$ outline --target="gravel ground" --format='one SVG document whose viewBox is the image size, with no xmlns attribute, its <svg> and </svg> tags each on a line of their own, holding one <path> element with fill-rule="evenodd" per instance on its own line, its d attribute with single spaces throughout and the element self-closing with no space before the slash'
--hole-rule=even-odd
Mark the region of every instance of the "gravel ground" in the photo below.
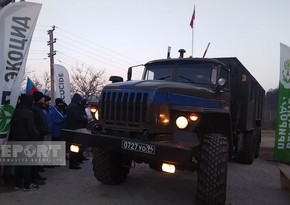
<svg viewBox="0 0 290 205">
<path fill-rule="evenodd" d="M 113 186 L 103 185 L 94 178 L 90 161 L 86 161 L 82 166 L 82 170 L 70 170 L 66 167 L 47 168 L 43 175 L 48 177 L 47 184 L 40 187 L 39 190 L 31 192 L 13 191 L 12 187 L 0 183 L 0 201 L 1 205 L 13 205 L 17 204 L 26 205 L 36 204 L 43 205 L 73 204 L 116 205 L 165 205 L 174 205 L 178 204 L 189 205 L 195 204 L 196 189 L 197 177 L 196 173 L 184 172 L 178 172 L 173 175 L 156 172 L 152 170 L 145 164 L 137 165 L 136 169 L 132 169 L 125 183 L 117 186 Z M 233 162 L 229 163 L 228 175 L 227 202 L 228 205 L 290 205 L 290 193 L 280 189 L 279 163 L 270 161 L 273 142 L 273 134 L 263 133 L 261 157 L 255 161 L 252 165 L 244 165 Z"/>
</svg>

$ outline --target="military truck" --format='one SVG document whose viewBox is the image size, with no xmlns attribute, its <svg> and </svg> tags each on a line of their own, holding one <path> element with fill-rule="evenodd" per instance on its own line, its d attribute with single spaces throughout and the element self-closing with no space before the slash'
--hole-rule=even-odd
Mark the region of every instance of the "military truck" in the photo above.
<svg viewBox="0 0 290 205">
<path fill-rule="evenodd" d="M 132 66 L 128 70 L 128 80 L 123 83 L 121 77 L 111 77 L 112 83 L 105 86 L 102 91 L 98 104 L 98 120 L 91 131 L 81 130 L 63 130 L 63 135 L 69 143 L 85 145 L 94 147 L 92 164 L 95 177 L 100 183 L 115 185 L 124 182 L 131 168 L 135 167 L 136 163 L 146 163 L 154 170 L 173 173 L 177 170 L 197 171 L 198 176 L 196 197 L 199 204 L 224 204 L 226 200 L 227 172 L 229 160 L 236 160 L 245 164 L 251 164 L 259 154 L 261 138 L 261 125 L 264 96 L 265 92 L 262 87 L 257 81 L 236 57 L 220 58 L 184 58 L 184 52 L 181 48 L 179 57 L 151 61 L 145 64 L 142 79 L 138 80 L 132 80 Z"/>
</svg>

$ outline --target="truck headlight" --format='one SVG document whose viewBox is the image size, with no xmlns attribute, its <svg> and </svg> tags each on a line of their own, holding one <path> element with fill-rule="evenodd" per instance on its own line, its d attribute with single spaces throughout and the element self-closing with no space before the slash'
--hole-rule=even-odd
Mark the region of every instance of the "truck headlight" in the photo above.
<svg viewBox="0 0 290 205">
<path fill-rule="evenodd" d="M 162 171 L 169 173 L 175 173 L 175 169 L 176 170 L 174 165 L 165 163 L 163 163 L 162 166 Z"/>
<path fill-rule="evenodd" d="M 94 116 L 95 114 L 95 119 L 98 120 L 99 120 L 99 114 L 98 110 L 96 110 Z"/>
<path fill-rule="evenodd" d="M 160 115 L 159 113 L 159 121 L 164 125 L 168 125 L 169 123 L 169 117 L 165 114 L 161 113 Z"/>
<path fill-rule="evenodd" d="M 186 118 L 183 116 L 179 116 L 176 120 L 176 124 L 179 129 L 183 129 L 187 127 L 188 126 L 188 122 L 187 118 Z"/>
<path fill-rule="evenodd" d="M 90 106 L 90 110 L 93 114 L 94 113 L 97 111 L 97 107 L 95 106 Z"/>
<path fill-rule="evenodd" d="M 78 145 L 71 145 L 70 147 L 70 151 L 76 153 L 80 152 L 78 151 L 80 150 Z"/>
<path fill-rule="evenodd" d="M 190 120 L 194 122 L 198 120 L 199 118 L 199 116 L 197 114 L 193 113 L 190 115 Z"/>
</svg>

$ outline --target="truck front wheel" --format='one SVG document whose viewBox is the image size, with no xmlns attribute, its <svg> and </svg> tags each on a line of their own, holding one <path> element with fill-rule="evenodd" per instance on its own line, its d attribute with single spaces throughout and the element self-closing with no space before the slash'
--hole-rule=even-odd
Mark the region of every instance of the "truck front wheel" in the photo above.
<svg viewBox="0 0 290 205">
<path fill-rule="evenodd" d="M 197 199 L 199 204 L 206 205 L 213 205 L 224 204 L 226 201 L 226 192 L 227 178 L 228 156 L 228 141 L 226 137 L 220 134 L 209 134 L 204 137 L 203 142 L 201 148 L 201 153 L 198 170 L 198 178 Z"/>
<path fill-rule="evenodd" d="M 113 185 L 120 184 L 125 181 L 126 178 L 130 170 L 130 166 L 125 166 L 122 162 L 122 155 L 117 153 L 110 152 L 100 148 L 94 148 L 93 153 L 93 160 L 92 160 L 94 175 L 97 179 L 99 181 L 104 184 Z"/>
</svg>

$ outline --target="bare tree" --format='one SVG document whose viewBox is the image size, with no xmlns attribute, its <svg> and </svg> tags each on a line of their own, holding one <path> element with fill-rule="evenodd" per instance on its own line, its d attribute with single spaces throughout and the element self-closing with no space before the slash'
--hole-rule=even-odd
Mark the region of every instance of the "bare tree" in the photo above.
<svg viewBox="0 0 290 205">
<path fill-rule="evenodd" d="M 105 80 L 103 79 L 104 75 L 104 70 L 98 70 L 98 72 L 95 68 L 91 67 L 86 67 L 85 69 L 84 65 L 78 66 L 78 64 L 74 70 L 73 68 L 71 79 L 72 77 L 71 84 L 71 91 L 75 93 L 76 92 L 82 94 L 85 98 L 89 100 L 100 95 L 100 93 L 105 83 Z"/>
<path fill-rule="evenodd" d="M 44 91 L 45 89 L 44 94 L 48 94 L 48 93 L 50 90 L 51 84 L 50 86 L 51 79 L 50 78 L 50 74 L 47 72 L 46 72 L 42 75 L 44 82 Z"/>
<path fill-rule="evenodd" d="M 37 89 L 41 89 L 42 87 L 42 83 L 40 82 L 42 82 L 39 78 L 39 77 L 34 74 L 34 70 L 30 70 L 29 66 L 28 68 L 25 69 L 25 74 L 24 72 L 23 80 L 21 84 L 21 89 L 25 92 L 27 85 L 27 79 L 30 78 L 34 84 L 37 88 Z M 47 93 L 46 89 L 45 90 Z"/>
<path fill-rule="evenodd" d="M 104 79 L 104 70 L 96 70 L 95 68 L 91 67 L 84 67 L 84 65 L 78 66 L 80 65 L 76 65 L 76 66 L 73 70 L 71 76 L 70 84 L 71 92 L 74 93 L 78 92 L 79 93 L 89 100 L 93 98 L 97 98 L 99 95 L 106 81 Z M 44 94 L 49 95 L 50 93 L 50 74 L 47 72 L 43 73 L 41 77 L 34 75 L 31 78 L 30 76 L 33 72 L 32 70 L 26 69 L 24 77 L 24 80 L 22 84 L 22 88 L 25 89 L 28 76 L 30 78 L 38 89 L 44 89 Z"/>
<path fill-rule="evenodd" d="M 24 72 L 23 80 L 21 85 L 21 89 L 24 90 L 26 89 L 27 83 L 27 78 L 35 71 L 31 70 L 29 67 L 25 69 L 25 74 Z"/>
</svg>

